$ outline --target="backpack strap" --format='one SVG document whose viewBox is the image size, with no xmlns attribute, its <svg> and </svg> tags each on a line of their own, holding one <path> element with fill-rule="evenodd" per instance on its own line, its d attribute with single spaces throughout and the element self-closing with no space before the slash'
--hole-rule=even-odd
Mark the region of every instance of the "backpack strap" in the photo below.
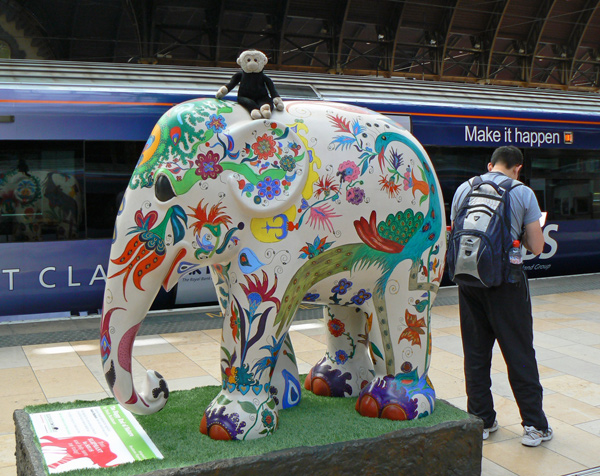
<svg viewBox="0 0 600 476">
<path fill-rule="evenodd" d="M 519 186 L 523 185 L 523 183 L 517 180 L 511 179 L 512 178 L 507 178 L 499 184 L 499 186 L 508 192 L 512 191 L 515 188 Z"/>
</svg>

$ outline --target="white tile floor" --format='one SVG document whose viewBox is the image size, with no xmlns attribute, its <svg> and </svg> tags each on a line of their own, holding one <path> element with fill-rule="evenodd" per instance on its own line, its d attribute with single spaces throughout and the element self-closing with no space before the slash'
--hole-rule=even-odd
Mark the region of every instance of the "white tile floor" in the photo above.
<svg viewBox="0 0 600 476">
<path fill-rule="evenodd" d="M 520 444 L 521 428 L 519 414 L 507 379 L 506 368 L 499 352 L 495 351 L 493 363 L 493 391 L 500 429 L 484 442 L 482 467 L 484 476 L 560 476 L 600 467 L 600 289 L 588 291 L 542 295 L 534 298 L 534 317 L 535 343 L 542 384 L 544 388 L 544 408 L 555 433 L 554 439 L 537 448 L 526 448 Z M 101 368 L 97 341 L 84 341 L 0 348 L 0 443 L 0 476 L 15 476 L 13 411 L 26 405 L 78 399 L 95 400 L 109 396 Z M 174 390 L 191 388 L 202 385 L 218 385 L 220 380 L 219 357 L 220 329 L 138 337 L 134 349 L 134 374 L 140 377 L 145 367 L 157 369 L 168 379 L 170 388 Z M 438 396 L 465 410 L 466 400 L 464 388 L 462 352 L 458 318 L 458 305 L 435 306 L 432 318 L 433 349 L 430 375 Z M 325 327 L 320 320 L 301 321 L 293 326 L 291 335 L 297 354 L 300 372 L 306 374 L 325 350 Z"/>
</svg>

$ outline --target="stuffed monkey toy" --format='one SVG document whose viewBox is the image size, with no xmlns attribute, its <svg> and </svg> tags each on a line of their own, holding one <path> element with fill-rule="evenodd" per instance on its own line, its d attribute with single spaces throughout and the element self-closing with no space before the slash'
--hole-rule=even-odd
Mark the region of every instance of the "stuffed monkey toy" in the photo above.
<svg viewBox="0 0 600 476">
<path fill-rule="evenodd" d="M 276 90 L 273 81 L 262 71 L 267 62 L 267 57 L 261 52 L 257 50 L 246 50 L 240 54 L 237 60 L 238 65 L 241 67 L 242 71 L 235 74 L 227 85 L 221 87 L 216 94 L 216 98 L 220 99 L 230 92 L 235 86 L 239 84 L 238 96 L 237 99 L 238 103 L 247 109 L 253 119 L 270 118 L 273 107 L 280 111 L 284 109 L 283 102 Z"/>
</svg>

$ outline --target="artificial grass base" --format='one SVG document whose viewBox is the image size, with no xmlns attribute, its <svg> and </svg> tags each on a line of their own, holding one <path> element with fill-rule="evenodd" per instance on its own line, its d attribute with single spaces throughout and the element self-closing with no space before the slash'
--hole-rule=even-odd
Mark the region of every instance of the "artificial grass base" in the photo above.
<svg viewBox="0 0 600 476">
<path fill-rule="evenodd" d="M 73 476 L 97 476 L 101 474 L 125 476 L 142 474 L 164 468 L 181 468 L 211 461 L 260 455 L 286 449 L 307 446 L 312 447 L 347 441 L 372 438 L 403 429 L 432 427 L 445 422 L 469 420 L 469 416 L 461 410 L 441 400 L 437 400 L 434 414 L 424 418 L 408 421 L 394 421 L 361 417 L 355 410 L 356 398 L 337 398 L 319 397 L 303 389 L 301 405 L 280 412 L 279 428 L 273 435 L 262 439 L 242 442 L 232 442 L 214 441 L 199 432 L 199 425 L 204 410 L 220 390 L 217 386 L 196 388 L 192 390 L 172 392 L 165 408 L 157 414 L 135 417 L 164 456 L 163 460 L 153 459 L 100 470 L 95 469 L 71 471 L 62 474 Z M 115 404 L 114 398 L 96 402 L 82 401 L 60 404 L 49 404 L 25 407 L 26 413 L 36 413 L 102 405 Z"/>
</svg>

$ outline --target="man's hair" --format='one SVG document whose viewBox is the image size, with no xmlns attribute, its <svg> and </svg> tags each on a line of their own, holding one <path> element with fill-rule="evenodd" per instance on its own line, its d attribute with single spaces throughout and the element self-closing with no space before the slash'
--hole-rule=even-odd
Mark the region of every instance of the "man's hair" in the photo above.
<svg viewBox="0 0 600 476">
<path fill-rule="evenodd" d="M 511 169 L 515 166 L 523 164 L 523 156 L 521 150 L 514 146 L 503 146 L 496 149 L 493 153 L 490 161 L 493 166 L 499 163 L 503 164 L 507 169 Z"/>
</svg>

